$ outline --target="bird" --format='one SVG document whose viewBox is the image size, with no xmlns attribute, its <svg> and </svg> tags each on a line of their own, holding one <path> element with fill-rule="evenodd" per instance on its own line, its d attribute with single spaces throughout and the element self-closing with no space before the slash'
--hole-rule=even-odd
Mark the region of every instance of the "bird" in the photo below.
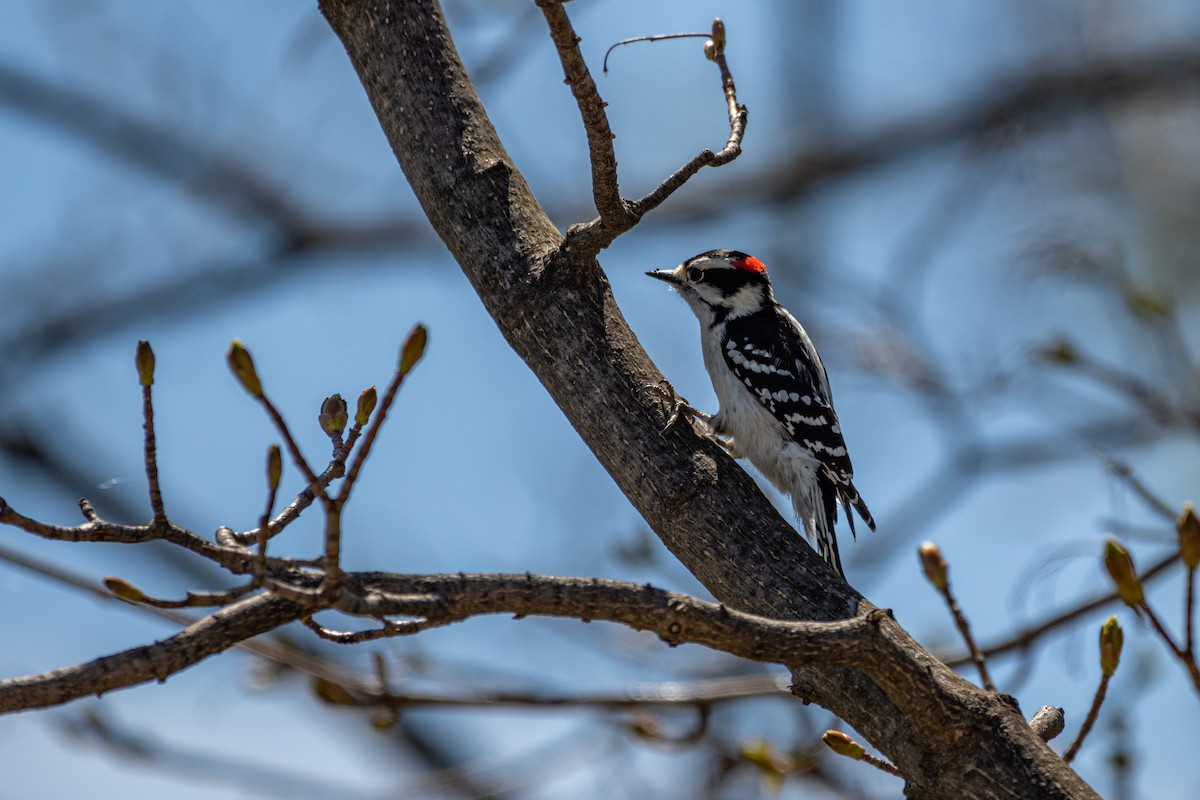
<svg viewBox="0 0 1200 800">
<path fill-rule="evenodd" d="M 745 457 L 781 492 L 790 497 L 797 520 L 823 560 L 844 577 L 834 529 L 839 505 L 845 509 L 852 536 L 854 532 L 853 508 L 873 532 L 876 528 L 874 519 L 854 484 L 853 468 L 833 402 L 827 372 L 810 337 L 795 317 L 776 301 L 764 262 L 739 250 L 717 249 L 698 254 L 673 269 L 648 270 L 647 275 L 667 283 L 684 299 L 699 320 L 703 359 L 719 403 L 718 413 L 708 416 L 661 387 L 656 391 L 677 403 L 668 426 L 682 411 L 705 426 L 708 433 L 735 458 Z"/>
</svg>

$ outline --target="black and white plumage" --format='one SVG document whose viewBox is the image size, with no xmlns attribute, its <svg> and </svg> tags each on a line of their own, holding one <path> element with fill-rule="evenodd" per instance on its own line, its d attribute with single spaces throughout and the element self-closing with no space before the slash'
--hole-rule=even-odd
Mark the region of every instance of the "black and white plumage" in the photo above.
<svg viewBox="0 0 1200 800">
<path fill-rule="evenodd" d="M 824 560 L 842 573 L 834 528 L 839 503 L 844 507 L 853 534 L 852 506 L 873 531 L 876 524 L 853 483 L 853 469 L 831 397 L 828 376 L 813 343 L 799 322 L 775 300 L 764 264 L 741 251 L 713 250 L 693 257 L 674 269 L 650 271 L 646 274 L 671 284 L 690 306 L 700 321 L 704 361 L 721 407 L 713 416 L 696 413 L 720 438 L 733 457 L 746 457 L 782 492 L 790 496 L 798 519 Z"/>
</svg>

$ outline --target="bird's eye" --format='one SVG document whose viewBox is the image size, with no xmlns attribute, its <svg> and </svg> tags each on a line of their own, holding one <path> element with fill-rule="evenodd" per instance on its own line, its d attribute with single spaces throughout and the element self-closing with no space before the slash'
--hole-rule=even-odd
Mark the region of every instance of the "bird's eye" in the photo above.
<svg viewBox="0 0 1200 800">
<path fill-rule="evenodd" d="M 704 274 L 703 270 L 694 267 L 687 270 L 687 275 L 689 280 L 694 283 L 702 282 Z"/>
</svg>

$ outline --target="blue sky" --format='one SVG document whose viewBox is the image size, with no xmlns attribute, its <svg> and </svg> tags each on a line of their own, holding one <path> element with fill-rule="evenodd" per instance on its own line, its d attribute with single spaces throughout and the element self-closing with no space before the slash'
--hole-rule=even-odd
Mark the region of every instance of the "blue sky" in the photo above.
<svg viewBox="0 0 1200 800">
<path fill-rule="evenodd" d="M 148 338 L 157 352 L 156 400 L 163 488 L 172 517 L 197 531 L 253 526 L 262 505 L 261 458 L 274 433 L 227 373 L 223 353 L 234 336 L 250 346 L 266 385 L 315 461 L 325 452 L 315 418 L 321 398 L 387 382 L 400 340 L 417 320 L 430 328 L 428 355 L 404 389 L 347 516 L 346 566 L 403 572 L 524 571 L 620 578 L 704 592 L 655 541 L 648 562 L 623 559 L 619 552 L 644 540 L 644 525 L 497 330 L 421 216 L 340 47 L 310 3 L 13 3 L 0 38 L 0 60 L 201 144 L 210 159 L 229 157 L 321 219 L 346 224 L 397 218 L 413 226 L 403 246 L 272 258 L 275 230 L 251 213 L 215 203 L 194 188 L 215 162 L 201 158 L 170 180 L 7 103 L 0 105 L 0 299 L 0 342 L 66 308 L 83 317 L 113 296 L 217 269 L 227 277 L 207 292 L 95 328 L 69 347 L 31 359 L 5 354 L 0 412 L 75 464 L 78 481 L 59 487 L 12 461 L 0 461 L 0 494 L 28 516 L 73 524 L 80 492 L 104 510 L 144 502 L 134 344 Z M 714 407 L 690 311 L 642 273 L 716 246 L 749 250 L 769 263 L 780 299 L 805 322 L 825 357 L 858 476 L 881 530 L 842 547 L 851 581 L 928 646 L 958 648 L 948 617 L 920 578 L 914 547 L 928 537 L 944 546 L 960 600 L 985 643 L 1106 586 L 1098 568 L 1101 536 L 1116 525 L 1162 527 L 1081 439 L 1063 457 L 920 496 L 950 452 L 946 421 L 923 398 L 862 365 L 869 346 L 897 342 L 876 306 L 889 292 L 902 294 L 988 443 L 1049 435 L 1077 421 L 1130 411 L 1122 400 L 1086 381 L 1033 365 L 1030 350 L 1062 334 L 1154 381 L 1170 366 L 1153 340 L 1091 282 L 1055 272 L 1046 252 L 1091 253 L 1099 264 L 1120 264 L 1146 290 L 1175 300 L 1186 341 L 1196 344 L 1196 282 L 1164 208 L 1194 184 L 1187 108 L 1163 122 L 1103 128 L 1087 115 L 989 156 L 950 143 L 822 187 L 804 204 L 767 208 L 739 181 L 765 175 L 796 152 L 949 109 L 1031 71 L 1195 39 L 1200 16 L 1185 4 L 975 3 L 571 3 L 569 7 L 593 71 L 610 42 L 640 34 L 705 29 L 716 14 L 729 24 L 731 65 L 751 118 L 742 159 L 703 174 L 601 256 L 628 323 L 667 376 L 699 408 Z M 100 710 L 128 728 L 189 751 L 274 768 L 364 798 L 398 788 L 440 796 L 355 714 L 329 712 L 293 684 L 256 688 L 249 658 L 231 652 L 170 679 L 106 697 Z M 382 650 L 411 668 L 412 686 L 438 683 L 414 663 L 487 687 L 599 691 L 730 670 L 730 660 L 692 647 L 674 651 L 614 627 L 489 618 L 390 644 Z M 560 227 L 586 217 L 590 197 L 584 136 L 541 21 L 529 3 L 447 3 L 459 47 L 470 70 L 513 59 L 479 91 L 512 156 Z M 474 769 L 535 796 L 667 796 L 704 769 L 704 752 L 671 753 L 640 745 L 589 713 L 485 711 L 420 713 L 416 718 L 469 751 Z M 727 132 L 716 73 L 691 42 L 632 45 L 615 52 L 600 84 L 614 128 L 625 194 L 641 194 L 702 147 L 720 147 Z M 214 782 L 117 759 L 62 732 L 92 700 L 62 709 L 0 718 L 0 744 L 14 764 L 13 796 L 170 792 L 175 797 L 259 797 L 252 773 Z M 4 676 L 62 667 L 169 635 L 164 625 L 0 563 Z M 1200 730 L 1182 671 L 1130 615 L 1126 660 L 1109 695 L 1136 739 L 1135 795 L 1185 798 L 1200 790 L 1200 770 L 1191 758 Z M 1046 703 L 1067 707 L 1066 748 L 1092 696 L 1095 630 L 1111 608 L 1054 637 L 1026 664 L 998 659 L 993 673 L 1029 713 Z M 157 594 L 175 595 L 201 581 L 139 548 L 49 544 L 7 529 L 0 543 L 94 578 L 118 574 Z M 1174 507 L 1195 496 L 1195 433 L 1136 440 L 1116 449 Z M 795 709 L 780 701 L 749 703 L 721 717 L 735 739 L 800 740 Z M 1076 763 L 1103 795 L 1114 792 L 1106 762 L 1109 716 Z M 317 528 L 306 520 L 278 540 L 278 553 L 307 554 L 318 548 Z M 898 785 L 848 768 L 846 778 L 868 796 L 897 796 Z M 1177 624 L 1181 581 L 1173 575 L 1151 595 Z M 678 217 L 727 191 L 729 206 L 692 224 Z M 292 276 L 256 290 L 248 278 L 281 264 Z M 335 652 L 354 668 L 368 669 L 369 649 Z M 1157 559 L 1163 543 L 1138 542 L 1139 564 Z M 894 282 L 915 261 L 924 279 Z M 1175 170 L 1155 169 L 1154 153 L 1168 154 Z M 626 776 L 603 767 L 619 757 L 630 765 Z M 811 796 L 797 779 L 783 796 Z"/>
</svg>

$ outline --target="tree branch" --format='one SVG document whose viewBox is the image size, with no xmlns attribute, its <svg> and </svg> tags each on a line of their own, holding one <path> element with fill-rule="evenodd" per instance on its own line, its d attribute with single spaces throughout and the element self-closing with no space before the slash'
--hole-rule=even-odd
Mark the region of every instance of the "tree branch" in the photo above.
<svg viewBox="0 0 1200 800">
<path fill-rule="evenodd" d="M 408 634 L 485 614 L 510 613 L 519 617 L 546 616 L 617 622 L 636 630 L 653 632 L 670 646 L 688 643 L 701 644 L 757 661 L 858 666 L 878 675 L 885 684 L 900 679 L 896 660 L 878 631 L 887 614 L 878 611 L 836 622 L 783 622 L 734 611 L 723 606 L 643 585 L 624 582 L 527 575 L 395 575 L 384 573 L 347 573 L 343 579 L 352 597 L 362 598 L 371 616 L 415 615 L 421 624 L 399 629 Z M 74 698 L 154 680 L 160 681 L 214 653 L 313 612 L 265 592 L 234 603 L 199 620 L 168 639 L 72 667 L 35 676 L 0 681 L 0 712 L 62 704 Z"/>
<path fill-rule="evenodd" d="M 711 39 L 706 43 L 706 52 L 719 68 L 728 109 L 730 135 L 724 148 L 717 154 L 705 148 L 639 201 L 628 202 L 620 196 L 616 157 L 612 143 L 615 138 L 604 110 L 607 104 L 601 97 L 578 47 L 580 39 L 575 33 L 561 0 L 537 0 L 546 18 L 565 73 L 565 81 L 571 89 L 581 113 L 589 145 L 594 203 L 599 216 L 591 222 L 569 226 L 564 248 L 574 252 L 576 260 L 589 261 L 622 234 L 635 226 L 644 214 L 658 206 L 705 166 L 721 166 L 735 159 L 740 153 L 748 115 L 746 108 L 738 104 L 735 85 L 725 57 L 725 30 L 720 18 L 714 20 Z"/>
<path fill-rule="evenodd" d="M 159 642 L 96 659 L 87 663 L 38 675 L 0 681 L 0 712 L 46 707 L 60 704 L 88 695 L 95 695 L 153 680 L 162 681 L 172 674 L 252 637 L 268 632 L 299 617 L 302 610 L 288 602 L 265 594 L 258 594 L 208 615 L 177 634 Z"/>
</svg>

